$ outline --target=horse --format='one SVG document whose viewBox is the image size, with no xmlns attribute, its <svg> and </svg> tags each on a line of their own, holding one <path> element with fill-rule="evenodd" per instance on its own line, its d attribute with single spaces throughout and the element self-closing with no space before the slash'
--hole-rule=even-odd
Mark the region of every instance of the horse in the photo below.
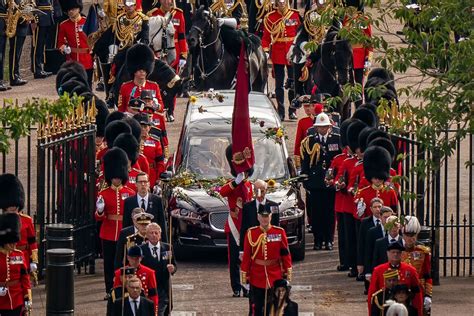
<svg viewBox="0 0 474 316">
<path fill-rule="evenodd" d="M 164 16 L 154 16 L 149 18 L 149 40 L 150 46 L 155 53 L 157 57 L 163 60 L 170 65 L 177 59 L 176 50 L 174 42 L 175 30 L 172 22 L 171 24 L 172 17 L 169 12 Z"/>
<path fill-rule="evenodd" d="M 343 87 L 347 84 L 355 85 L 353 70 L 352 49 L 348 40 L 338 37 L 338 28 L 333 25 L 328 30 L 323 41 L 318 47 L 316 51 L 310 54 L 309 58 L 313 63 L 311 74 L 315 87 L 315 92 L 319 94 L 328 94 L 334 97 L 338 96 L 343 97 Z M 348 98 L 344 98 L 337 105 L 337 111 L 341 114 L 341 122 L 351 116 L 351 100 Z"/>
<path fill-rule="evenodd" d="M 364 96 L 365 102 L 373 105 L 378 106 L 381 99 L 386 99 L 391 104 L 393 100 L 398 107 L 399 105 L 398 96 L 395 85 L 395 81 L 394 76 L 392 72 L 384 68 L 373 68 L 368 75 L 366 84 L 364 86 Z M 379 93 L 370 93 L 373 88 L 381 88 Z"/>
<path fill-rule="evenodd" d="M 263 92 L 267 82 L 268 74 L 267 59 L 262 47 L 260 39 L 254 35 L 240 30 L 234 30 L 225 26 L 219 27 L 217 18 L 202 5 L 195 13 L 192 19 L 192 25 L 187 38 L 188 45 L 191 53 L 191 70 L 193 73 L 194 84 L 198 91 L 207 90 L 211 88 L 218 89 L 232 89 L 234 85 L 238 62 L 238 58 L 242 42 L 246 45 L 249 64 L 249 72 L 251 87 L 252 91 L 258 91 Z"/>
</svg>

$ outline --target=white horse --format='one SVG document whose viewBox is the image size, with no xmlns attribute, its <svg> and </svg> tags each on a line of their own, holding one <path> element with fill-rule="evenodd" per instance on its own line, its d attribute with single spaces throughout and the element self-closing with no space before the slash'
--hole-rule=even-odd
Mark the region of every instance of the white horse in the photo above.
<svg viewBox="0 0 474 316">
<path fill-rule="evenodd" d="M 154 16 L 149 18 L 149 38 L 150 46 L 155 53 L 156 57 L 164 61 L 170 66 L 177 58 L 176 54 L 175 41 L 174 43 L 175 30 L 174 26 L 172 22 L 172 17 L 169 12 L 164 16 Z"/>
</svg>

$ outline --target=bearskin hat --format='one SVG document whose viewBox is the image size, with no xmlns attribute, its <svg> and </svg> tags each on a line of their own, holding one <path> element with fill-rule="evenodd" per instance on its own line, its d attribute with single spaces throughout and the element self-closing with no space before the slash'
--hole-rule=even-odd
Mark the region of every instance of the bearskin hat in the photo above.
<svg viewBox="0 0 474 316">
<path fill-rule="evenodd" d="M 405 224 L 403 228 L 403 232 L 406 233 L 418 234 L 421 230 L 421 226 L 416 216 L 405 216 L 404 221 L 405 219 Z"/>
<path fill-rule="evenodd" d="M 347 119 L 341 123 L 340 130 L 340 144 L 342 148 L 348 146 L 347 139 L 347 131 L 348 127 L 352 121 L 351 119 Z"/>
<path fill-rule="evenodd" d="M 153 71 L 154 63 L 154 54 L 150 47 L 144 44 L 136 44 L 129 48 L 126 54 L 126 69 L 132 77 L 136 71 L 141 70 L 145 70 L 148 75 Z"/>
<path fill-rule="evenodd" d="M 352 121 L 347 128 L 346 137 L 348 145 L 353 153 L 355 153 L 356 149 L 359 148 L 359 140 L 358 140 L 360 132 L 367 126 L 365 123 L 358 119 L 353 119 Z"/>
<path fill-rule="evenodd" d="M 117 121 L 123 120 L 126 116 L 125 113 L 117 111 L 113 111 L 115 112 L 110 112 L 107 117 L 105 123 L 106 128 L 110 122 Z"/>
<path fill-rule="evenodd" d="M 79 8 L 82 12 L 83 6 L 82 0 L 68 0 L 66 1 L 61 1 L 60 4 L 63 11 L 67 13 L 70 10 L 75 8 Z"/>
<path fill-rule="evenodd" d="M 377 120 L 378 123 L 378 121 L 377 106 L 375 104 L 369 103 L 366 103 L 362 104 L 359 108 L 359 109 L 361 108 L 368 109 L 376 116 Z"/>
<path fill-rule="evenodd" d="M 364 153 L 363 162 L 363 166 L 366 179 L 370 181 L 374 178 L 379 179 L 385 181 L 389 178 L 389 174 L 391 166 L 391 157 L 389 152 L 385 148 L 378 146 L 370 146 Z"/>
<path fill-rule="evenodd" d="M 6 244 L 19 242 L 20 238 L 20 233 L 21 229 L 20 222 L 20 218 L 18 214 L 14 213 L 8 213 L 0 215 L 0 246 L 4 246 Z"/>
<path fill-rule="evenodd" d="M 115 140 L 120 134 L 124 133 L 131 134 L 131 127 L 126 122 L 122 121 L 114 121 L 106 125 L 105 130 L 105 138 L 108 148 L 112 148 Z"/>
<path fill-rule="evenodd" d="M 124 185 L 128 180 L 128 160 L 127 155 L 123 149 L 115 147 L 108 150 L 104 156 L 103 160 L 104 168 L 104 174 L 106 182 L 110 185 L 113 178 L 117 178 L 121 179 Z"/>
<path fill-rule="evenodd" d="M 9 207 L 18 207 L 21 211 L 24 207 L 25 203 L 25 194 L 23 186 L 19 179 L 13 174 L 6 173 L 0 176 L 0 209 L 6 210 Z"/>
<path fill-rule="evenodd" d="M 367 139 L 367 138 L 370 134 L 376 130 L 376 128 L 374 127 L 367 126 L 361 131 L 358 138 L 359 146 L 361 152 L 364 152 L 368 146 Z"/>
<path fill-rule="evenodd" d="M 377 129 L 371 133 L 367 138 L 367 144 L 368 144 L 373 140 L 380 137 L 383 138 L 390 139 L 390 137 L 388 133 L 382 130 L 378 129 Z"/>
<path fill-rule="evenodd" d="M 116 147 L 120 148 L 126 152 L 128 159 L 131 163 L 131 166 L 135 164 L 139 156 L 139 143 L 133 135 L 128 133 L 123 133 L 119 135 L 118 135 L 113 144 L 114 147 Z"/>
<path fill-rule="evenodd" d="M 376 127 L 377 123 L 377 117 L 370 109 L 362 107 L 359 107 L 354 113 L 352 117 L 360 120 L 366 124 L 370 127 Z"/>
<path fill-rule="evenodd" d="M 396 152 L 395 146 L 393 144 L 391 140 L 386 138 L 380 137 L 379 137 L 370 141 L 370 143 L 368 143 L 368 146 L 379 146 L 385 148 L 389 153 L 391 157 L 391 162 L 393 162 L 395 158 Z"/>
<path fill-rule="evenodd" d="M 105 133 L 105 130 L 106 120 L 109 114 L 108 108 L 107 107 L 104 101 L 98 98 L 97 97 L 95 102 L 97 113 L 95 118 L 97 127 L 96 136 L 99 137 L 104 137 Z"/>
<path fill-rule="evenodd" d="M 131 132 L 139 144 L 141 141 L 141 135 L 142 131 L 140 123 L 135 119 L 132 117 L 130 117 L 128 116 L 124 118 L 124 122 L 126 122 L 131 128 Z"/>
<path fill-rule="evenodd" d="M 86 71 L 83 65 L 75 61 L 68 61 L 62 65 L 58 72 L 56 79 L 56 90 L 58 91 L 61 86 L 68 81 L 72 79 L 76 80 L 88 86 L 88 79 Z"/>
</svg>

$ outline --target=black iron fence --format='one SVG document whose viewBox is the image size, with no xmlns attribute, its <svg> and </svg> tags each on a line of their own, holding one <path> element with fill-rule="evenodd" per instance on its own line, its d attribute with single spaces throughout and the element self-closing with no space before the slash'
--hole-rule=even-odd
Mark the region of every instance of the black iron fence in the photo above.
<svg viewBox="0 0 474 316">
<path fill-rule="evenodd" d="M 432 246 L 432 271 L 435 284 L 439 284 L 439 276 L 473 276 L 473 227 L 473 165 L 473 135 L 468 133 L 466 138 L 462 140 L 456 139 L 456 147 L 452 156 L 440 155 L 438 151 L 428 151 L 415 139 L 414 135 L 402 136 L 392 135 L 392 139 L 397 149 L 399 160 L 395 162 L 394 166 L 401 177 L 401 213 L 407 215 L 416 215 L 422 225 L 428 226 L 431 230 Z M 456 131 L 449 130 L 442 133 L 442 137 L 449 139 L 453 138 Z M 425 173 L 427 163 L 431 163 L 435 167 L 432 171 Z"/>
</svg>

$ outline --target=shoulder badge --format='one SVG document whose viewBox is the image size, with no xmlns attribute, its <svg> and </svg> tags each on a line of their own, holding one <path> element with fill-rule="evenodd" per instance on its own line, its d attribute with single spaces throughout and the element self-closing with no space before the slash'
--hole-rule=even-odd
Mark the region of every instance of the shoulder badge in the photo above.
<svg viewBox="0 0 474 316">
<path fill-rule="evenodd" d="M 426 254 L 430 254 L 431 250 L 430 247 L 422 245 L 418 245 L 417 244 L 416 249 L 420 250 Z"/>
<path fill-rule="evenodd" d="M 26 218 L 31 219 L 31 217 L 29 215 L 25 214 L 22 212 L 21 212 L 18 214 L 22 217 Z"/>
</svg>

